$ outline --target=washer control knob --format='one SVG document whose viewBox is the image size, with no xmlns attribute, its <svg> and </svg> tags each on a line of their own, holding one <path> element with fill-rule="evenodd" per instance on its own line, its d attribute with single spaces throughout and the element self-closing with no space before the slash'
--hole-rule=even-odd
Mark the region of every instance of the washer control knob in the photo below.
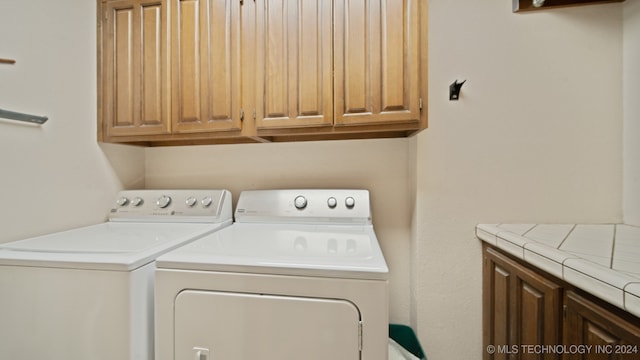
<svg viewBox="0 0 640 360">
<path fill-rule="evenodd" d="M 194 207 L 197 203 L 197 199 L 194 197 L 188 197 L 185 202 L 188 207 Z"/>
<path fill-rule="evenodd" d="M 207 196 L 201 200 L 201 203 L 203 207 L 207 208 L 212 205 L 213 200 L 211 196 Z"/>
<path fill-rule="evenodd" d="M 294 200 L 294 204 L 296 208 L 301 210 L 307 207 L 307 200 L 304 196 L 300 195 L 301 196 L 297 196 Z"/>
<path fill-rule="evenodd" d="M 337 201 L 335 197 L 330 197 L 327 201 L 327 203 L 328 207 L 332 209 L 336 207 L 337 205 Z"/>
<path fill-rule="evenodd" d="M 129 203 L 129 199 L 125 197 L 120 197 L 120 198 L 116 200 L 116 204 L 120 206 L 120 207 L 124 207 L 125 206 Z"/>
<path fill-rule="evenodd" d="M 355 205 L 355 199 L 352 197 L 347 197 L 345 200 L 345 204 L 347 208 L 352 209 Z"/>
<path fill-rule="evenodd" d="M 131 202 L 132 205 L 136 207 L 139 207 L 143 205 L 144 201 L 141 197 L 135 197 Z"/>
<path fill-rule="evenodd" d="M 171 201 L 171 197 L 170 197 L 166 195 L 161 195 L 156 202 L 157 206 L 158 206 L 161 208 L 165 208 L 170 205 Z"/>
</svg>

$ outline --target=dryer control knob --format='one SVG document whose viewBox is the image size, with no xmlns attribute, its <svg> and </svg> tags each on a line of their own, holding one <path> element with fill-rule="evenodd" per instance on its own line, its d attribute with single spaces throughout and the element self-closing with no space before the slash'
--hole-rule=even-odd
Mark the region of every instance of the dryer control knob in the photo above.
<svg viewBox="0 0 640 360">
<path fill-rule="evenodd" d="M 211 196 L 204 197 L 201 201 L 202 206 L 206 208 L 211 206 L 213 200 Z"/>
<path fill-rule="evenodd" d="M 337 205 L 337 201 L 335 197 L 330 197 L 327 201 L 327 203 L 328 207 L 332 209 L 336 207 Z"/>
<path fill-rule="evenodd" d="M 307 207 L 307 200 L 304 196 L 300 195 L 301 196 L 297 196 L 294 200 L 294 204 L 296 208 L 301 210 Z"/>
<path fill-rule="evenodd" d="M 135 197 L 131 202 L 132 205 L 136 207 L 139 207 L 143 205 L 144 201 L 141 197 Z"/>
<path fill-rule="evenodd" d="M 156 202 L 156 204 L 161 208 L 166 208 L 171 202 L 171 197 L 170 197 L 166 195 L 162 195 L 161 198 L 160 196 Z"/>
<path fill-rule="evenodd" d="M 347 197 L 345 200 L 345 204 L 347 208 L 352 209 L 355 205 L 355 199 L 352 197 Z"/>
<path fill-rule="evenodd" d="M 185 202 L 188 207 L 194 207 L 197 203 L 197 199 L 194 197 L 188 197 Z"/>
<path fill-rule="evenodd" d="M 116 200 L 116 204 L 122 207 L 127 205 L 129 203 L 129 199 L 125 197 L 120 197 L 120 198 Z"/>
</svg>

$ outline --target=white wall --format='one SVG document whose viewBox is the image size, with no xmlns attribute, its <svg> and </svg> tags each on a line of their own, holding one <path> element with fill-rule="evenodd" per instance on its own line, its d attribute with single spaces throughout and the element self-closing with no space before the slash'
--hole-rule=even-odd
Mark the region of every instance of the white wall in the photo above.
<svg viewBox="0 0 640 360">
<path fill-rule="evenodd" d="M 27 126 L 11 121 L 0 120 L 0 200 L 0 242 L 8 241 L 103 220 L 117 190 L 124 187 L 144 186 L 144 152 L 140 149 L 107 145 L 102 149 L 96 144 L 96 1 L 52 0 L 0 1 L 0 57 L 16 59 L 15 65 L 0 64 L 0 108 L 15 111 L 48 116 L 50 120 L 42 126 Z M 112 166 L 105 154 L 115 159 Z"/>
<path fill-rule="evenodd" d="M 627 223 L 640 226 L 640 100 L 640 51 L 640 0 L 629 0 L 624 3 L 623 67 L 624 131 L 624 149 L 623 153 L 624 165 L 624 185 L 623 198 L 624 220 Z"/>
<path fill-rule="evenodd" d="M 370 190 L 371 195 L 374 226 L 390 270 L 390 318 L 392 322 L 409 323 L 409 306 L 410 264 L 409 257 L 411 210 L 410 205 L 408 139 L 392 139 L 387 140 L 369 140 L 227 145 L 156 148 L 147 148 L 146 185 L 150 188 L 174 187 L 189 188 L 209 187 L 229 189 L 234 195 L 235 202 L 241 190 L 279 188 L 364 188 Z"/>
<path fill-rule="evenodd" d="M 429 5 L 429 128 L 417 136 L 416 163 L 417 220 L 413 245 L 415 262 L 413 321 L 429 360 L 482 359 L 481 244 L 473 237 L 476 223 L 515 222 L 621 222 L 622 74 L 622 4 L 598 5 L 513 15 L 510 1 L 432 0 Z M 467 80 L 459 102 L 448 101 L 448 85 L 455 80 Z"/>
</svg>

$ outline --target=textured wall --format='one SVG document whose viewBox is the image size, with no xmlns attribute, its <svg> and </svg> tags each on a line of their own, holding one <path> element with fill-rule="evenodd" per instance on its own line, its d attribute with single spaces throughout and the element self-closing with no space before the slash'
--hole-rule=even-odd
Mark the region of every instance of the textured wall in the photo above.
<svg viewBox="0 0 640 360">
<path fill-rule="evenodd" d="M 0 64 L 0 108 L 50 117 L 49 121 L 40 127 L 22 125 L 16 122 L 0 120 L 0 197 L 4 206 L 0 207 L 0 242 L 3 242 L 104 220 L 116 191 L 125 186 L 144 186 L 144 153 L 141 149 L 113 146 L 99 147 L 96 141 L 97 88 L 96 77 L 96 2 L 67 0 L 55 1 L 38 0 L 34 1 L 0 1 L 0 57 L 16 59 L 15 65 Z M 109 157 L 114 158 L 114 165 L 109 161 Z"/>
<path fill-rule="evenodd" d="M 624 126 L 623 130 L 624 136 L 623 145 L 624 172 L 624 186 L 623 199 L 624 219 L 626 223 L 640 226 L 640 100 L 640 69 L 638 65 L 640 61 L 640 0 L 624 2 L 624 29 L 623 74 Z"/>
<path fill-rule="evenodd" d="M 416 163 L 417 222 L 414 236 L 413 321 L 430 360 L 465 359 L 482 359 L 481 259 L 480 242 L 474 238 L 474 225 L 478 223 L 509 222 L 613 222 L 621 221 L 622 27 L 622 4 L 600 5 L 513 15 L 509 1 L 435 0 L 429 2 L 429 129 L 418 136 Z M 466 81 L 459 102 L 448 102 L 448 87 L 456 79 Z"/>
</svg>

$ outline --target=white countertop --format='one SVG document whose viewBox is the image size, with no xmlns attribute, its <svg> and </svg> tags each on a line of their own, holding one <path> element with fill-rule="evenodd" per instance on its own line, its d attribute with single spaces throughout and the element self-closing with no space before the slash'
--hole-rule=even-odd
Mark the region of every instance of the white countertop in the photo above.
<svg viewBox="0 0 640 360">
<path fill-rule="evenodd" d="M 479 239 L 497 247 L 563 280 L 635 315 L 640 317 L 640 227 L 621 224 L 479 224 L 476 228 L 476 235 Z"/>
</svg>

